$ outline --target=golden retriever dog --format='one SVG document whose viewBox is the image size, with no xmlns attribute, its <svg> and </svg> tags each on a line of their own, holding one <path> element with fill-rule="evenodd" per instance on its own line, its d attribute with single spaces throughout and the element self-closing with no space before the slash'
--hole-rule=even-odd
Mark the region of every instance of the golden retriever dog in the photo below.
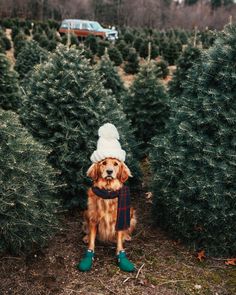
<svg viewBox="0 0 236 295">
<path fill-rule="evenodd" d="M 135 211 L 131 206 L 130 211 L 130 227 L 126 230 L 116 231 L 115 227 L 117 214 L 118 198 L 108 199 L 104 199 L 96 195 L 91 188 L 88 191 L 88 205 L 87 209 L 84 213 L 84 218 L 83 229 L 87 235 L 83 239 L 84 242 L 88 243 L 88 249 L 94 250 L 96 237 L 102 241 L 117 242 L 117 253 L 123 249 L 123 242 L 126 240 L 130 241 L 131 237 L 130 236 L 136 225 L 136 216 Z M 92 164 L 87 172 L 87 176 L 93 180 L 93 186 L 110 191 L 116 191 L 121 188 L 128 178 L 132 176 L 128 167 L 122 162 L 114 158 L 107 158 L 99 162 Z"/>
</svg>

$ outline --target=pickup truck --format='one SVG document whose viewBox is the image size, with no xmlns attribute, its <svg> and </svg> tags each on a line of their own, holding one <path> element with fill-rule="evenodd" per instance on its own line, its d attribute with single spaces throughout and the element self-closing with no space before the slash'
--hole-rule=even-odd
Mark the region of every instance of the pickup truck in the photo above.
<svg viewBox="0 0 236 295">
<path fill-rule="evenodd" d="M 90 35 L 92 35 L 108 40 L 114 40 L 118 39 L 118 31 L 114 29 L 106 29 L 101 26 L 98 22 L 94 21 L 83 20 L 77 19 L 67 19 L 63 20 L 59 29 L 59 32 L 61 36 L 68 33 L 68 31 L 69 31 L 77 36 L 78 38 L 83 39 Z"/>
</svg>

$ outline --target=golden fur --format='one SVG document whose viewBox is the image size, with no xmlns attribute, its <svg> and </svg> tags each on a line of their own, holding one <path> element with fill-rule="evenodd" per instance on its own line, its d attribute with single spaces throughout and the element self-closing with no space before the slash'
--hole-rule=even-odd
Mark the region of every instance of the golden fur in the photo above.
<svg viewBox="0 0 236 295">
<path fill-rule="evenodd" d="M 88 191 L 88 207 L 84 214 L 84 219 L 83 228 L 86 234 L 87 235 L 83 238 L 84 242 L 88 242 L 88 237 L 90 225 L 96 225 L 97 229 L 97 236 L 99 240 L 105 241 L 116 242 L 117 238 L 117 233 L 115 229 L 117 210 L 118 202 L 118 198 L 113 199 L 109 200 L 105 200 L 100 197 L 96 196 L 90 187 Z M 87 175 L 93 179 L 93 185 L 102 189 L 106 189 L 114 191 L 120 189 L 131 174 L 129 169 L 124 163 L 112 158 L 106 158 L 106 159 L 98 163 L 93 164 L 88 170 Z M 135 210 L 131 207 L 130 213 L 131 217 L 130 228 L 127 230 L 125 230 L 122 239 L 125 240 L 131 240 L 130 234 L 132 233 L 136 225 L 136 217 Z M 107 172 L 112 171 L 112 175 L 108 174 Z"/>
</svg>

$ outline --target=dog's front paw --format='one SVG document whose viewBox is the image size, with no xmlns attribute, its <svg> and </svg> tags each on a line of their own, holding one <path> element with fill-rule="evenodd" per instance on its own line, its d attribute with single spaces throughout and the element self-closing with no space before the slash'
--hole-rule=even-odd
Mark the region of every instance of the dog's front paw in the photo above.
<svg viewBox="0 0 236 295">
<path fill-rule="evenodd" d="M 117 257 L 117 261 L 119 268 L 123 271 L 128 272 L 132 272 L 136 270 L 134 264 L 130 261 L 129 260 L 126 256 L 126 254 L 124 250 L 122 250 L 118 253 Z"/>
<path fill-rule="evenodd" d="M 80 264 L 79 262 L 76 266 L 76 268 L 79 270 L 84 272 L 87 271 L 91 270 L 92 265 L 94 258 L 94 251 L 89 249 L 88 249 L 85 254 L 83 258 L 81 259 Z"/>
</svg>

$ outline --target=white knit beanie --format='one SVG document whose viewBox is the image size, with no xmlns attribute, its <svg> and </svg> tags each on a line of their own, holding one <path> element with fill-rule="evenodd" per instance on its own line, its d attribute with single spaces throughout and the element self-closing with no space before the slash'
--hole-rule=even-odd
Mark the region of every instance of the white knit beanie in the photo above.
<svg viewBox="0 0 236 295">
<path fill-rule="evenodd" d="M 94 151 L 90 158 L 93 163 L 96 163 L 108 157 L 115 158 L 119 160 L 124 162 L 125 161 L 126 151 L 122 150 L 121 146 L 119 142 L 119 134 L 116 128 L 113 124 L 109 123 L 106 123 L 99 128 L 98 132 L 99 138 L 97 144 L 97 150 Z"/>
</svg>

